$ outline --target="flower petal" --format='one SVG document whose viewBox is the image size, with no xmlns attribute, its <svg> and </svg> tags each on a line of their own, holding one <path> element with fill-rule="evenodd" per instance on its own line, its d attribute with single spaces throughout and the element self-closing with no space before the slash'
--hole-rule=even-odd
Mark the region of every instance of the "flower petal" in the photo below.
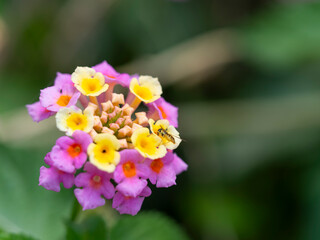
<svg viewBox="0 0 320 240">
<path fill-rule="evenodd" d="M 39 101 L 32 104 L 26 105 L 28 112 L 34 122 L 39 122 L 50 117 L 56 113 L 54 112 L 53 112 L 42 106 L 40 102 Z"/>
<path fill-rule="evenodd" d="M 99 195 L 101 194 L 91 188 L 78 189 L 78 188 L 74 190 L 74 193 L 78 201 L 83 208 L 83 210 L 92 209 L 96 208 L 97 207 L 102 206 L 105 204 L 105 200 Z"/>
<path fill-rule="evenodd" d="M 128 178 L 123 181 L 116 186 L 116 189 L 126 196 L 129 196 L 134 197 L 138 196 L 141 192 L 147 185 L 147 181 L 143 179 L 140 179 L 136 177 L 132 178 Z"/>
</svg>

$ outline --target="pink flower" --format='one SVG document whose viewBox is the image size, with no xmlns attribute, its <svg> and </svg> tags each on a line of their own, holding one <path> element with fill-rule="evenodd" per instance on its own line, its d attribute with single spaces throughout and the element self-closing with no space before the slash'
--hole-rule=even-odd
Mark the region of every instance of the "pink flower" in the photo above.
<svg viewBox="0 0 320 240">
<path fill-rule="evenodd" d="M 32 104 L 26 105 L 28 112 L 34 122 L 39 122 L 50 117 L 56 113 L 54 112 L 53 112 L 42 106 L 40 102 L 39 101 Z"/>
<path fill-rule="evenodd" d="M 62 171 L 71 173 L 78 169 L 82 167 L 85 162 L 87 158 L 87 149 L 90 143 L 92 143 L 92 139 L 89 134 L 79 130 L 76 130 L 72 135 L 73 139 L 69 137 L 65 136 L 61 137 L 56 141 L 56 145 L 52 148 L 51 155 L 53 166 L 57 168 Z"/>
<path fill-rule="evenodd" d="M 66 84 L 62 86 L 52 86 L 41 90 L 40 97 L 40 101 L 41 105 L 51 111 L 58 112 L 59 110 L 60 109 L 64 107 L 68 107 L 76 105 L 77 101 L 80 97 L 81 93 L 77 91 L 74 87 L 68 84 Z"/>
<path fill-rule="evenodd" d="M 160 188 L 161 187 L 166 187 L 166 188 L 171 186 L 176 185 L 176 173 L 173 164 L 174 158 L 174 154 L 171 152 L 167 152 L 167 153 L 163 158 L 154 160 L 148 159 L 147 158 L 146 163 L 149 167 L 151 171 L 150 172 L 149 179 L 152 184 L 156 184 L 156 187 Z"/>
<path fill-rule="evenodd" d="M 149 118 L 153 118 L 155 120 L 162 119 L 166 119 L 169 121 L 170 125 L 172 125 L 177 128 L 178 126 L 178 108 L 176 107 L 164 100 L 164 98 L 159 98 L 159 99 L 147 105 L 149 109 L 148 116 Z"/>
<path fill-rule="evenodd" d="M 74 86 L 74 85 L 71 79 L 71 74 L 67 74 L 61 73 L 58 72 L 54 82 L 54 86 L 59 87 L 57 88 L 61 88 L 65 86 L 65 85 Z"/>
<path fill-rule="evenodd" d="M 128 149 L 120 151 L 120 162 L 117 166 L 114 173 L 114 179 L 118 184 L 116 187 L 117 190 L 126 196 L 137 197 L 141 192 L 147 185 L 147 181 L 144 179 L 147 179 L 149 175 L 149 169 L 145 164 L 141 163 L 144 159 L 139 152 L 133 149 Z"/>
<path fill-rule="evenodd" d="M 145 197 L 147 197 L 151 195 L 151 190 L 149 187 L 145 187 L 138 196 L 134 198 L 123 195 L 121 192 L 117 192 L 114 197 L 113 200 L 112 207 L 119 211 L 120 214 L 125 214 L 136 215 L 140 210 Z"/>
<path fill-rule="evenodd" d="M 106 83 L 110 84 L 111 83 L 119 84 L 124 87 L 129 87 L 131 78 L 129 74 L 125 73 L 119 74 L 121 73 L 116 72 L 114 68 L 109 64 L 108 65 L 107 61 L 103 61 L 103 62 L 99 64 L 92 67 L 96 72 L 100 72 L 104 75 L 106 79 Z"/>
<path fill-rule="evenodd" d="M 67 173 L 60 170 L 51 165 L 54 165 L 50 156 L 50 151 L 45 157 L 44 162 L 50 166 L 49 168 L 42 166 L 40 169 L 39 185 L 42 186 L 48 190 L 50 190 L 58 192 L 60 191 L 60 183 L 64 183 L 63 184 L 65 188 L 70 188 L 73 186 L 74 182 L 74 173 Z"/>
<path fill-rule="evenodd" d="M 77 199 L 83 208 L 83 210 L 92 209 L 101 206 L 105 204 L 105 199 L 101 197 L 103 196 L 108 199 L 111 199 L 114 195 L 115 190 L 114 187 L 110 181 L 112 174 L 102 171 L 98 169 L 93 165 L 91 163 L 87 162 L 84 167 L 85 173 L 80 173 L 75 179 L 75 185 L 78 187 L 82 187 L 82 189 L 78 188 L 74 190 L 75 195 Z"/>
</svg>

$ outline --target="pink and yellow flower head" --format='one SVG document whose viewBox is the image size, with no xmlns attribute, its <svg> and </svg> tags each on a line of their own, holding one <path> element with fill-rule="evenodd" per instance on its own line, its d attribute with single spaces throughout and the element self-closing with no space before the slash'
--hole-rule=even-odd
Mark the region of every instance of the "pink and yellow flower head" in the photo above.
<svg viewBox="0 0 320 240">
<path fill-rule="evenodd" d="M 66 188 L 70 188 L 75 184 L 74 194 L 84 210 L 96 208 L 105 204 L 105 199 L 113 199 L 112 206 L 122 214 L 136 215 L 140 210 L 144 199 L 152 194 L 147 182 L 160 187 L 169 187 L 176 184 L 176 176 L 187 169 L 187 164 L 171 151 L 179 146 L 181 141 L 178 131 L 174 128 L 178 126 L 177 117 L 177 108 L 161 98 L 162 89 L 158 79 L 150 76 L 140 76 L 116 72 L 114 68 L 105 61 L 93 67 L 77 67 L 73 74 L 66 74 L 58 73 L 54 85 L 41 91 L 40 101 L 26 106 L 33 121 L 38 122 L 55 115 L 57 128 L 66 134 L 58 139 L 52 149 L 45 157 L 45 162 L 49 167 L 42 166 L 40 170 L 39 184 L 48 190 L 60 191 L 60 182 Z M 116 84 L 128 88 L 129 92 L 127 96 L 113 92 Z M 141 101 L 149 107 L 149 112 L 137 111 Z"/>
</svg>

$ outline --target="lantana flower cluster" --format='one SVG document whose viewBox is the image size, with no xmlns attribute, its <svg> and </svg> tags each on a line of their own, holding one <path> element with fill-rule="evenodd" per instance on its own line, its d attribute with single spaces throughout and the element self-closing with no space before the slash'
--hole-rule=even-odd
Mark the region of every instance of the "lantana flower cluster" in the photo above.
<svg viewBox="0 0 320 240">
<path fill-rule="evenodd" d="M 166 188 L 176 184 L 176 176 L 187 169 L 187 164 L 172 151 L 179 146 L 181 141 L 178 130 L 178 108 L 170 104 L 161 97 L 162 88 L 157 78 L 119 73 L 105 61 L 93 67 L 77 67 L 71 75 L 58 73 L 53 86 L 41 90 L 39 101 L 27 106 L 28 112 L 36 123 L 55 115 L 56 127 L 66 135 L 57 139 L 55 144 L 44 159 L 46 166 L 40 167 L 39 185 L 49 190 L 59 192 L 61 183 L 66 188 L 71 188 L 75 186 L 74 193 L 83 210 L 96 208 L 105 204 L 105 199 L 112 199 L 112 206 L 122 214 L 136 215 L 141 208 L 144 198 L 151 195 L 151 190 L 148 186 L 148 181 L 159 188 Z M 115 93 L 114 88 L 118 84 L 128 91 L 126 98 L 122 93 Z M 147 106 L 148 111 L 139 111 L 141 102 Z"/>
</svg>

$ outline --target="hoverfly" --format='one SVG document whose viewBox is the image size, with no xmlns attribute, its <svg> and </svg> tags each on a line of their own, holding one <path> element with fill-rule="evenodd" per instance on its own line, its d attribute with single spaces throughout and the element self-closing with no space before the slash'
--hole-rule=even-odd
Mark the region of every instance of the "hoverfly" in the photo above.
<svg viewBox="0 0 320 240">
<path fill-rule="evenodd" d="M 156 131 L 156 135 L 160 136 L 164 138 L 168 141 L 173 143 L 174 144 L 175 144 L 175 140 L 174 136 L 168 133 L 166 129 L 165 130 L 162 126 Z"/>
</svg>

